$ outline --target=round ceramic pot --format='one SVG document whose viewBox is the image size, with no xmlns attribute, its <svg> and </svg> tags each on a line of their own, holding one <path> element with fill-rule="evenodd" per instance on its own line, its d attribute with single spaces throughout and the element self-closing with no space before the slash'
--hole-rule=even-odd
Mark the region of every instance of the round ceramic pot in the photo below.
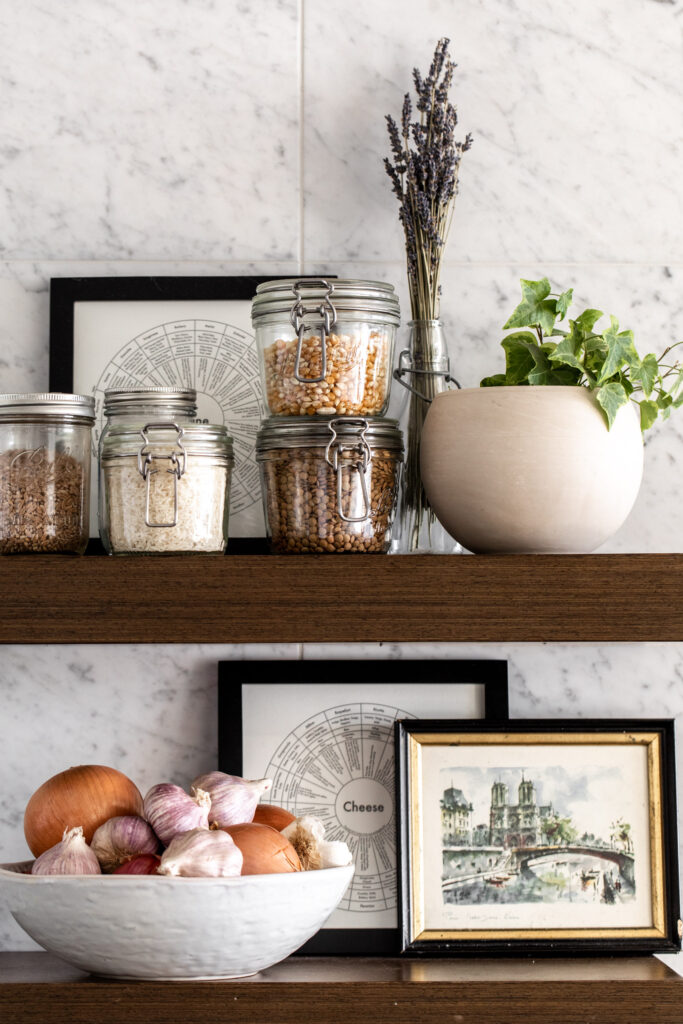
<svg viewBox="0 0 683 1024">
<path fill-rule="evenodd" d="M 583 387 L 521 386 L 454 390 L 435 396 L 424 425 L 421 444 L 421 472 L 426 495 L 442 526 L 466 548 L 474 552 L 575 553 L 593 551 L 617 531 L 627 517 L 637 497 L 643 471 L 643 443 L 637 412 L 632 404 L 621 408 L 609 432 L 596 399 Z"/>
</svg>

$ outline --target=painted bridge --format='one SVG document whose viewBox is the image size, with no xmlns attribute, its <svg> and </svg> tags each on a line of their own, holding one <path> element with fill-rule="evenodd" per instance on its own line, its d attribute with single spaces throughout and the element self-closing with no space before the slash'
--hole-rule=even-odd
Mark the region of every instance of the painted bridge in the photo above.
<svg viewBox="0 0 683 1024">
<path fill-rule="evenodd" d="M 572 854 L 597 857 L 617 864 L 622 875 L 632 882 L 634 878 L 633 868 L 634 860 L 634 854 L 610 848 L 575 845 L 567 846 L 552 846 L 516 847 L 512 849 L 512 858 L 511 862 L 518 870 L 522 870 L 532 861 L 546 857 L 552 857 L 556 858 Z"/>
</svg>

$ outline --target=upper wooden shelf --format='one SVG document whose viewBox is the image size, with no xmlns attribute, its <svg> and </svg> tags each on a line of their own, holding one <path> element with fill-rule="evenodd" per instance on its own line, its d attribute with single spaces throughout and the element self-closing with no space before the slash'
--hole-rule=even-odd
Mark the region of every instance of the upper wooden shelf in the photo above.
<svg viewBox="0 0 683 1024">
<path fill-rule="evenodd" d="M 175 642 L 194 643 L 419 641 L 500 642 L 618 642 L 683 640 L 683 554 L 635 554 L 631 555 L 443 556 L 257 556 L 198 557 L 14 556 L 0 558 L 0 643 L 116 643 Z"/>
<path fill-rule="evenodd" d="M 654 958 L 551 960 L 443 960 L 437 961 L 292 958 L 252 978 L 230 981 L 135 982 L 94 979 L 44 953 L 0 953 L 0 997 L 3 1024 L 92 1024 L 93 1020 L 116 1024 L 186 1024 L 263 1024 L 264 1020 L 279 1024 L 346 1024 L 371 1020 L 376 1024 L 466 1024 L 622 1024 L 626 1020 L 644 1024 L 681 1024 L 683 1003 L 683 979 Z"/>
</svg>

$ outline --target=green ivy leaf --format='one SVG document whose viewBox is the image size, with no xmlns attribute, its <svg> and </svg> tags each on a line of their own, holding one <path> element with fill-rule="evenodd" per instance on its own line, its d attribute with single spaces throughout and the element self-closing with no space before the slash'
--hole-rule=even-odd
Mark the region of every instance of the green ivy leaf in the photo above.
<svg viewBox="0 0 683 1024">
<path fill-rule="evenodd" d="M 533 351 L 539 347 L 536 338 L 529 332 L 516 332 L 505 337 L 501 343 L 506 353 L 506 383 L 510 385 L 518 384 L 526 380 L 530 371 L 534 370 L 535 362 Z"/>
<path fill-rule="evenodd" d="M 639 365 L 631 367 L 630 377 L 641 382 L 644 394 L 648 397 L 651 395 L 653 388 L 659 374 L 659 367 L 657 357 L 653 354 L 647 354 Z"/>
<path fill-rule="evenodd" d="M 611 326 L 602 334 L 608 349 L 607 355 L 598 379 L 598 384 L 602 385 L 619 371 L 625 365 L 631 367 L 640 365 L 640 359 L 634 344 L 633 332 L 629 330 L 620 333 L 618 321 L 612 315 Z"/>
<path fill-rule="evenodd" d="M 549 359 L 554 363 L 559 363 L 573 367 L 583 372 L 583 364 L 579 358 L 583 345 L 582 339 L 578 336 L 574 330 L 574 323 L 570 322 L 572 325 L 572 329 L 568 335 L 560 342 L 556 346 L 553 352 L 549 354 Z"/>
<path fill-rule="evenodd" d="M 624 389 L 620 383 L 614 382 L 610 382 L 595 390 L 595 396 L 603 411 L 609 430 L 613 424 L 619 409 L 628 402 L 628 398 Z"/>
<path fill-rule="evenodd" d="M 573 289 L 569 289 L 561 294 L 555 302 L 556 307 L 556 311 L 559 315 L 560 319 L 564 319 L 572 300 L 573 294 Z"/>
<path fill-rule="evenodd" d="M 555 346 L 545 344 L 542 348 L 537 346 L 531 352 L 536 366 L 528 375 L 528 381 L 531 386 L 546 385 L 563 386 L 577 384 L 581 374 L 572 368 L 556 368 L 550 361 L 550 350 L 554 350 Z"/>
<path fill-rule="evenodd" d="M 507 383 L 505 374 L 497 374 L 482 379 L 480 382 L 480 387 L 486 387 L 503 386 Z"/>
<path fill-rule="evenodd" d="M 646 400 L 639 402 L 641 431 L 644 431 L 652 426 L 657 419 L 659 411 L 656 401 Z"/>
<path fill-rule="evenodd" d="M 520 327 L 540 326 L 544 334 L 551 334 L 558 314 L 555 300 L 546 298 L 550 293 L 551 287 L 547 277 L 537 281 L 521 280 L 522 300 L 503 327 L 505 329 Z"/>
<path fill-rule="evenodd" d="M 586 335 L 590 334 L 598 320 L 604 315 L 602 311 L 592 308 L 588 308 L 582 313 L 577 318 L 575 322 L 581 330 L 585 332 Z"/>
</svg>

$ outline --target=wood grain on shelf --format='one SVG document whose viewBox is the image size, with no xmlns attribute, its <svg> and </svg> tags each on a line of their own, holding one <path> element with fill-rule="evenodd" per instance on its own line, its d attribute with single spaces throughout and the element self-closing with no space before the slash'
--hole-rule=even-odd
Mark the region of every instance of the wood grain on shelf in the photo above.
<svg viewBox="0 0 683 1024">
<path fill-rule="evenodd" d="M 0 557 L 0 643 L 278 642 L 447 641 L 474 642 L 618 642 L 683 640 L 683 553 L 590 556 L 275 556 L 239 555 L 223 557 L 180 556 L 136 558 L 20 556 Z"/>
<path fill-rule="evenodd" d="M 442 961 L 331 959 L 290 959 L 252 978 L 231 981 L 131 982 L 92 978 L 43 953 L 0 953 L 0 1001 L 3 1024 L 86 1024 L 99 1020 L 111 1024 L 264 1024 L 305 1024 L 344 1024 L 371 1021 L 375 1024 L 585 1024 L 625 1024 L 680 1024 L 683 1017 L 683 979 L 655 958 L 551 960 L 454 960 Z"/>
</svg>

